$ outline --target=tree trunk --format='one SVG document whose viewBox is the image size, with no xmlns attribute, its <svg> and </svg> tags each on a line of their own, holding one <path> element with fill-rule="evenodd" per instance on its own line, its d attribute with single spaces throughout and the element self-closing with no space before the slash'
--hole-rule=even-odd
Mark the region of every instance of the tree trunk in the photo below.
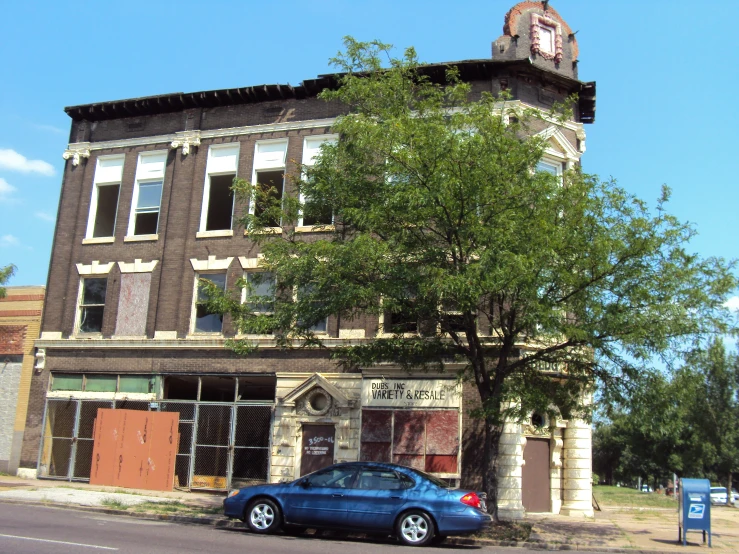
<svg viewBox="0 0 739 554">
<path fill-rule="evenodd" d="M 500 440 L 502 432 L 502 428 L 500 424 L 495 422 L 493 418 L 489 416 L 485 418 L 484 456 L 483 469 L 483 488 L 487 495 L 488 510 L 492 517 L 494 523 L 499 523 L 498 510 L 498 477 Z"/>
<path fill-rule="evenodd" d="M 728 505 L 732 505 L 733 503 L 732 487 L 733 475 L 731 470 L 730 469 L 728 473 L 727 490 L 727 499 L 726 504 Z"/>
</svg>

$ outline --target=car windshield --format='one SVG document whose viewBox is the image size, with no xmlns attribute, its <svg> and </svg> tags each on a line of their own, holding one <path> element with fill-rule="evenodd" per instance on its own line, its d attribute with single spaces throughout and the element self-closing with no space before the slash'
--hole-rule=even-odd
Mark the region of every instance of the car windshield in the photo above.
<svg viewBox="0 0 739 554">
<path fill-rule="evenodd" d="M 722 487 L 712 487 L 711 490 L 712 493 L 726 493 L 726 488 Z"/>
<path fill-rule="evenodd" d="M 439 487 L 448 489 L 452 487 L 446 482 L 432 475 L 417 469 L 409 468 L 413 472 L 430 481 Z"/>
</svg>

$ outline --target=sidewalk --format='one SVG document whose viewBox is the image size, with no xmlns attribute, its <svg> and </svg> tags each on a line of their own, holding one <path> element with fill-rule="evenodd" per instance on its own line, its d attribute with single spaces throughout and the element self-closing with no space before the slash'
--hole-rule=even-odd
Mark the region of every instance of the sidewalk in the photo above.
<svg viewBox="0 0 739 554">
<path fill-rule="evenodd" d="M 739 508 L 713 506 L 711 511 L 712 523 L 712 550 L 702 543 L 701 532 L 688 533 L 688 547 L 677 543 L 678 528 L 676 510 L 660 508 L 640 509 L 606 507 L 592 519 L 581 519 L 549 514 L 531 514 L 524 520 L 534 524 L 529 542 L 516 544 L 461 538 L 449 543 L 529 547 L 545 550 L 586 550 L 606 552 L 671 552 L 690 553 L 716 551 L 721 552 L 739 552 Z M 48 480 L 34 480 L 0 475 L 0 501 L 61 505 L 90 510 L 102 510 L 107 513 L 222 526 L 242 526 L 225 519 L 220 513 L 224 493 L 163 492 L 94 486 L 84 483 Z M 151 513 L 135 513 L 124 510 L 126 505 L 131 506 L 142 503 L 159 503 L 170 508 L 164 514 L 154 508 Z"/>
</svg>

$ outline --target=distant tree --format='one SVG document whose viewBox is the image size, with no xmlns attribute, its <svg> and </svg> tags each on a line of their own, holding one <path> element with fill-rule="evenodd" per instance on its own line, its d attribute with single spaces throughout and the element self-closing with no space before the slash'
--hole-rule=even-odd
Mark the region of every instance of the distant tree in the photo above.
<svg viewBox="0 0 739 554">
<path fill-rule="evenodd" d="M 596 380 L 613 389 L 627 385 L 645 360 L 655 353 L 678 352 L 696 337 L 728 327 L 728 312 L 721 305 L 737 283 L 729 264 L 717 259 L 702 259 L 683 249 L 695 230 L 664 212 L 669 193 L 665 190 L 654 215 L 643 202 L 609 182 L 573 170 L 562 179 L 536 169 L 546 141 L 530 131 L 537 117 L 557 126 L 561 115 L 516 111 L 488 93 L 473 98 L 471 87 L 450 67 L 443 84 L 430 81 L 412 48 L 400 59 L 390 57 L 388 45 L 345 40 L 345 50 L 333 61 L 340 71 L 338 89 L 321 92 L 322 99 L 345 105 L 348 115 L 338 118 L 332 129 L 341 139 L 334 145 L 324 145 L 314 165 L 300 168 L 303 176 L 296 184 L 301 196 L 282 198 L 275 192 L 241 180 L 234 185 L 240 197 L 254 199 L 259 209 L 241 220 L 249 235 L 260 242 L 264 269 L 276 277 L 277 297 L 257 295 L 255 286 L 243 280 L 238 285 L 247 289 L 247 302 L 209 286 L 210 310 L 230 313 L 238 330 L 247 333 L 274 331 L 280 346 L 324 346 L 314 329 L 331 314 L 345 321 L 366 313 L 384 317 L 384 334 L 330 351 L 345 367 L 367 367 L 387 361 L 404 368 L 443 370 L 448 360 L 464 363 L 459 376 L 475 384 L 481 406 L 474 411 L 484 429 L 483 483 L 494 520 L 498 518 L 499 442 L 505 420 L 523 420 L 534 410 L 565 418 L 589 418 L 588 397 Z M 315 227 L 321 233 L 307 238 L 289 225 L 314 205 L 334 215 L 334 224 Z M 231 341 L 230 346 L 243 354 L 254 350 L 250 342 Z M 271 310 L 253 313 L 257 302 L 270 302 Z M 281 220 L 284 231 L 275 235 L 271 228 Z"/>
<path fill-rule="evenodd" d="M 698 350 L 689 359 L 688 365 L 698 385 L 691 415 L 691 423 L 705 445 L 709 449 L 707 467 L 722 483 L 726 477 L 727 491 L 727 504 L 732 502 L 731 492 L 733 476 L 739 469 L 739 356 L 726 353 L 723 341 L 717 339 L 711 343 L 706 350 Z"/>
<path fill-rule="evenodd" d="M 0 298 L 4 298 L 6 295 L 6 289 L 3 287 L 15 273 L 16 269 L 16 265 L 10 264 L 0 269 Z"/>
</svg>

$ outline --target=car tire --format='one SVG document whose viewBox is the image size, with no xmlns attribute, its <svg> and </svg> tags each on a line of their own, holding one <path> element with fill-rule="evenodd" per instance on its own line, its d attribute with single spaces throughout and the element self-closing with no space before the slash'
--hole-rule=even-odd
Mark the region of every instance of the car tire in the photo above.
<svg viewBox="0 0 739 554">
<path fill-rule="evenodd" d="M 245 515 L 245 521 L 251 531 L 256 533 L 265 534 L 275 533 L 281 526 L 282 522 L 281 512 L 276 503 L 269 499 L 262 498 L 251 502 L 247 508 Z"/>
<path fill-rule="evenodd" d="M 435 532 L 435 528 L 432 518 L 426 513 L 419 510 L 412 510 L 402 514 L 397 521 L 396 526 L 396 537 L 404 544 L 410 546 L 423 546 L 429 544 L 433 539 Z"/>
</svg>

